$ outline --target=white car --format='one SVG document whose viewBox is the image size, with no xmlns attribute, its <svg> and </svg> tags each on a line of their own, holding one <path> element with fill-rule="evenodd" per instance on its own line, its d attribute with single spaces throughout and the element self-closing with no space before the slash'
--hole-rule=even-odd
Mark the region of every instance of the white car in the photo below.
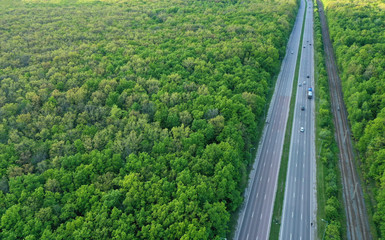
<svg viewBox="0 0 385 240">
<path fill-rule="evenodd" d="M 302 126 L 300 129 L 300 132 L 304 132 L 304 128 Z"/>
</svg>

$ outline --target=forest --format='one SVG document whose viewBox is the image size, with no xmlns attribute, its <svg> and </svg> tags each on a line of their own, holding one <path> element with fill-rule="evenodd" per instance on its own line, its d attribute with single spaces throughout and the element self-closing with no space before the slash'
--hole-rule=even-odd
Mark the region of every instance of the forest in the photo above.
<svg viewBox="0 0 385 240">
<path fill-rule="evenodd" d="M 65 0 L 34 0 L 22 1 L 0 0 L 0 239 L 210 239 L 221 239 L 228 234 L 230 217 L 241 204 L 250 162 L 250 149 L 256 143 L 269 95 L 281 62 L 298 6 L 295 0 L 264 1 L 260 0 L 155 0 L 87 1 Z"/>
<path fill-rule="evenodd" d="M 318 239 L 323 239 L 327 240 L 332 239 L 336 240 L 345 239 L 344 233 L 346 229 L 344 215 L 344 209 L 342 195 L 342 185 L 339 177 L 340 175 L 338 164 L 338 148 L 334 136 L 334 126 L 330 100 L 328 76 L 326 71 L 325 58 L 322 39 L 321 24 L 319 14 L 319 7 L 316 1 L 313 2 L 316 4 L 314 18 L 314 32 L 315 36 L 314 40 L 315 54 L 315 72 L 316 88 L 318 93 L 315 98 L 316 102 L 316 149 L 318 157 L 317 162 L 317 221 Z"/>
<path fill-rule="evenodd" d="M 385 31 L 385 2 L 377 0 L 360 1 L 342 0 L 323 0 L 326 6 L 326 12 L 331 36 L 340 72 L 345 102 L 348 111 L 350 123 L 352 127 L 352 135 L 359 153 L 361 163 L 360 170 L 367 184 L 376 186 L 370 188 L 375 200 L 373 209 L 375 222 L 379 237 L 385 238 L 385 80 Z"/>
</svg>

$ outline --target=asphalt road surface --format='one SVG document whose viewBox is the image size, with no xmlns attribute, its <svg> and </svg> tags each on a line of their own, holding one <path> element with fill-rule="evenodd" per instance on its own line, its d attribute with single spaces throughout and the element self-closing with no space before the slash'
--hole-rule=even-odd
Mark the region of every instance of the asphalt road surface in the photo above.
<svg viewBox="0 0 385 240">
<path fill-rule="evenodd" d="M 235 239 L 247 240 L 251 239 L 256 240 L 269 239 L 272 214 L 277 186 L 277 182 L 287 121 L 289 113 L 289 107 L 291 96 L 300 39 L 304 13 L 305 4 L 304 0 L 301 0 L 300 6 L 294 27 L 289 39 L 286 56 L 283 60 L 280 73 L 277 79 L 276 86 L 270 106 L 262 138 L 258 148 L 257 156 L 254 165 L 254 169 L 251 173 L 248 187 L 245 192 L 245 201 L 238 220 L 238 225 L 235 234 Z"/>
<path fill-rule="evenodd" d="M 308 88 L 313 88 L 313 98 L 315 93 L 314 84 L 314 69 L 313 26 L 313 5 L 312 1 L 307 1 L 306 13 L 301 55 L 297 91 L 292 130 L 290 148 L 288 167 L 286 182 L 284 202 L 279 239 L 285 239 L 306 240 L 315 238 L 316 201 L 315 192 L 316 187 L 315 182 L 315 125 L 314 127 L 315 115 L 314 110 L 315 108 L 314 99 L 307 98 Z M 303 128 L 303 133 L 299 130 Z"/>
</svg>

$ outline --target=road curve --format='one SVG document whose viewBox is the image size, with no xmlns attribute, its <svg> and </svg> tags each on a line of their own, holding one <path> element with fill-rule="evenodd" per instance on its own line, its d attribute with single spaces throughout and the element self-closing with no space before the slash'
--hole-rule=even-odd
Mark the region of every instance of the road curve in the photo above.
<svg viewBox="0 0 385 240">
<path fill-rule="evenodd" d="M 314 239 L 315 235 L 316 203 L 315 191 L 316 187 L 315 180 L 315 123 L 315 107 L 314 100 L 307 98 L 308 87 L 312 87 L 314 93 L 316 93 L 316 89 L 314 89 L 314 67 L 313 12 L 313 4 L 311 0 L 307 0 L 306 15 L 305 20 L 299 71 L 297 90 L 295 105 L 288 166 L 285 188 L 285 193 L 280 232 L 279 239 L 284 240 L 288 239 L 303 240 Z M 299 131 L 302 126 L 304 128 L 304 132 Z M 304 110 L 300 109 L 304 106 Z"/>
<path fill-rule="evenodd" d="M 288 42 L 286 55 L 282 62 L 281 70 L 278 76 L 272 100 L 270 104 L 267 120 L 259 146 L 257 154 L 250 177 L 249 184 L 245 192 L 245 201 L 240 213 L 234 239 L 249 240 L 254 239 L 260 240 L 269 238 L 272 214 L 273 210 L 282 153 L 284 138 L 289 111 L 289 107 L 291 96 L 299 45 L 305 7 L 304 0 L 301 0 L 300 6 L 293 30 L 291 34 Z"/>
</svg>

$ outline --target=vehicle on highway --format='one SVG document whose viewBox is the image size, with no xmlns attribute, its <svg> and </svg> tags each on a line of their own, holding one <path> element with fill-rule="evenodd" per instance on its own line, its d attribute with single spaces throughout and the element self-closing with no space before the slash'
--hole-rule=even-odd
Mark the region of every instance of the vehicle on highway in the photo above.
<svg viewBox="0 0 385 240">
<path fill-rule="evenodd" d="M 299 83 L 299 87 L 303 86 L 302 85 L 302 83 Z"/>
<path fill-rule="evenodd" d="M 304 128 L 302 126 L 300 129 L 300 132 L 304 132 Z"/>
<path fill-rule="evenodd" d="M 295 52 L 291 51 L 291 55 L 292 54 Z"/>
<path fill-rule="evenodd" d="M 307 75 L 307 78 L 310 78 L 310 75 Z"/>
<path fill-rule="evenodd" d="M 303 107 L 302 105 L 301 110 L 304 111 L 305 109 L 304 105 Z"/>
<path fill-rule="evenodd" d="M 306 81 L 305 82 L 304 80 L 303 85 L 306 85 Z"/>
<path fill-rule="evenodd" d="M 313 92 L 311 86 L 308 90 L 308 99 L 312 99 L 313 95 Z"/>
</svg>

